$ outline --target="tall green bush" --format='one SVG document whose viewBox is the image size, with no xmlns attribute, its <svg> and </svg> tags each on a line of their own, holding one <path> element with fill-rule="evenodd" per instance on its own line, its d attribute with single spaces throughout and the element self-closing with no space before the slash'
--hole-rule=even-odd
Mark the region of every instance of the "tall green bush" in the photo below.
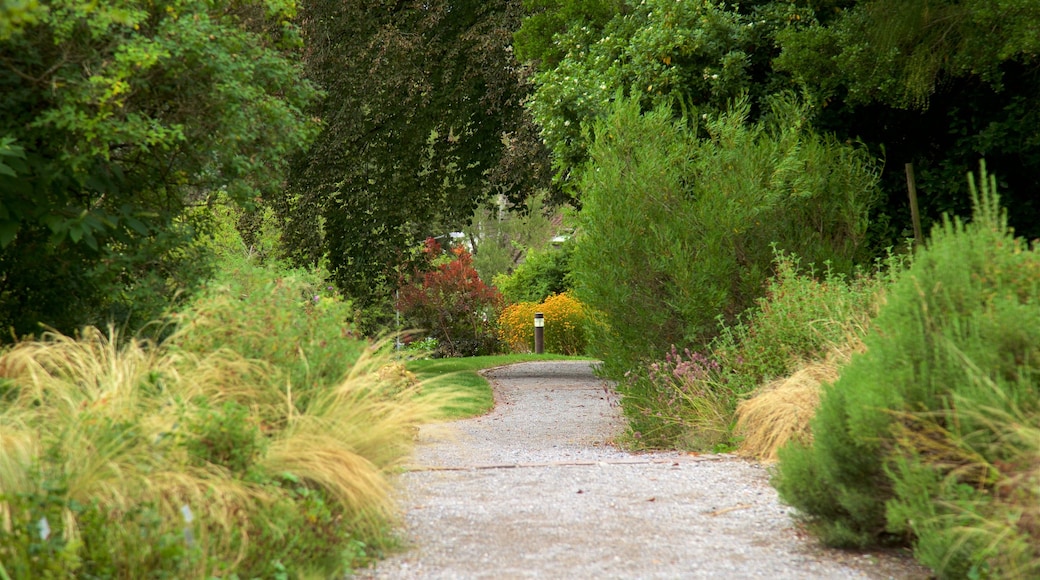
<svg viewBox="0 0 1040 580">
<path fill-rule="evenodd" d="M 1016 449 L 1007 433 L 1017 432 L 1011 416 L 1036 427 L 1040 403 L 1040 255 L 1009 231 L 1006 214 L 999 209 L 994 180 L 986 182 L 981 195 L 973 195 L 974 219 L 971 223 L 949 218 L 933 231 L 926 247 L 894 283 L 866 341 L 866 353 L 854 357 L 836 383 L 826 388 L 814 422 L 812 444 L 794 443 L 783 450 L 775 483 L 783 499 L 800 510 L 826 543 L 860 547 L 887 541 L 912 541 L 918 558 L 947 578 L 1004 576 L 1040 565 L 1035 545 L 1039 533 L 1027 514 L 1038 499 L 1037 482 L 1021 476 L 1035 469 L 1039 452 L 1034 442 L 1031 456 Z M 1013 522 L 1002 538 L 1008 546 L 1033 544 L 1012 562 L 998 560 L 994 549 L 970 532 L 970 521 L 978 517 Z"/>
<path fill-rule="evenodd" d="M 493 280 L 506 301 L 511 303 L 528 302 L 540 302 L 555 294 L 561 294 L 571 289 L 570 273 L 574 247 L 574 243 L 569 240 L 559 247 L 550 246 L 540 251 L 528 252 L 525 261 L 518 266 L 511 275 L 500 275 Z"/>
<path fill-rule="evenodd" d="M 581 228 L 572 268 L 577 296 L 602 318 L 590 341 L 593 354 L 603 359 L 606 374 L 619 378 L 649 353 L 665 352 L 671 345 L 703 346 L 718 332 L 719 320 L 732 321 L 762 295 L 771 270 L 773 244 L 814 264 L 829 262 L 835 272 L 851 272 L 864 242 L 865 216 L 874 194 L 875 170 L 866 155 L 854 148 L 814 134 L 804 127 L 803 111 L 788 100 L 776 100 L 771 122 L 748 124 L 749 105 L 745 99 L 734 104 L 730 112 L 717 116 L 705 115 L 702 126 L 696 128 L 690 118 L 675 122 L 671 109 L 663 106 L 643 114 L 637 99 L 618 99 L 607 118 L 596 125 L 590 161 L 583 169 Z"/>
</svg>

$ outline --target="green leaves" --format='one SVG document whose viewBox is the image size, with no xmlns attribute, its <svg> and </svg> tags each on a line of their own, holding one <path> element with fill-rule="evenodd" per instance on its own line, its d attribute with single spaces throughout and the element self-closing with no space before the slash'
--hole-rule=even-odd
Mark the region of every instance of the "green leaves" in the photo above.
<svg viewBox="0 0 1040 580">
<path fill-rule="evenodd" d="M 457 2 L 433 1 L 420 9 L 412 5 L 314 0 L 307 3 L 308 74 L 329 96 L 312 113 L 323 120 L 326 127 L 306 155 L 295 158 L 286 192 L 273 203 L 285 223 L 285 237 L 295 261 L 314 263 L 326 255 L 338 287 L 367 307 L 387 299 L 397 282 L 397 268 L 407 260 L 409 249 L 428 236 L 442 236 L 465 225 L 476 207 L 494 192 L 506 194 L 513 204 L 521 202 L 544 180 L 537 168 L 547 168 L 545 152 L 526 119 L 521 103 L 527 91 L 509 47 L 509 32 L 518 24 L 517 3 Z"/>
<path fill-rule="evenodd" d="M 43 259 L 83 273 L 76 283 L 96 285 L 82 294 L 99 297 L 92 307 L 83 306 L 80 321 L 104 314 L 104 296 L 119 296 L 121 288 L 140 287 L 134 277 L 165 269 L 159 263 L 184 250 L 186 230 L 176 223 L 186 206 L 204 201 L 212 192 L 223 191 L 243 205 L 281 186 L 288 157 L 316 134 L 318 122 L 302 112 L 318 92 L 301 76 L 292 46 L 294 2 L 238 2 L 191 0 L 130 1 L 113 3 L 61 0 L 49 3 L 33 22 L 26 20 L 19 33 L 0 37 L 0 174 L 0 324 L 6 327 L 17 317 L 19 332 L 33 331 L 38 321 L 65 326 L 67 319 L 47 316 L 44 295 L 73 295 L 69 287 L 34 286 L 46 278 L 24 274 Z M 39 318 L 26 323 L 23 312 Z"/>
</svg>

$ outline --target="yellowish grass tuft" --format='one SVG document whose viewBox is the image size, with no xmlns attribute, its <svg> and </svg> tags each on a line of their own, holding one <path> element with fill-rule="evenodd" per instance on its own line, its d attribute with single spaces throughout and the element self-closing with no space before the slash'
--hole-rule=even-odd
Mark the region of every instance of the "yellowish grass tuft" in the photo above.
<svg viewBox="0 0 1040 580">
<path fill-rule="evenodd" d="M 219 465 L 200 462 L 184 443 L 198 435 L 188 430 L 194 419 L 230 400 L 250 408 L 250 418 L 263 426 L 265 444 L 255 466 L 268 478 L 288 476 L 314 489 L 321 488 L 355 520 L 343 524 L 357 527 L 358 535 L 381 533 L 393 516 L 392 478 L 409 455 L 418 425 L 437 417 L 452 394 L 419 395 L 422 388 L 409 373 L 382 371 L 390 361 L 385 348 L 368 351 L 338 385 L 313 392 L 304 407 L 294 402 L 292 385 L 265 380 L 266 363 L 246 360 L 229 351 L 198 355 L 134 340 L 120 340 L 110 328 L 108 335 L 90 329 L 77 339 L 49 333 L 42 341 L 21 343 L 0 354 L 1 377 L 14 386 L 0 412 L 0 496 L 41 493 L 50 486 L 78 505 L 96 504 L 115 526 L 134 509 L 147 505 L 162 517 L 162 533 L 180 536 L 185 525 L 180 508 L 186 505 L 194 512 L 196 543 L 207 557 L 199 560 L 191 575 L 232 574 L 248 552 L 251 535 L 261 530 L 264 506 L 286 498 L 278 487 L 251 482 Z M 129 528 L 108 538 L 130 577 L 146 575 L 145 563 L 134 562 L 134 531 Z M 66 540 L 76 540 L 79 530 L 76 514 L 66 508 L 62 533 Z M 11 503 L 0 501 L 0 530 L 10 533 L 13 517 Z M 276 535 L 293 530 L 266 530 Z"/>
<path fill-rule="evenodd" d="M 806 442 L 811 441 L 810 422 L 819 404 L 821 384 L 835 381 L 838 377 L 841 366 L 848 362 L 852 352 L 863 349 L 862 343 L 855 339 L 852 345 L 839 349 L 833 349 L 823 361 L 806 364 L 790 376 L 776 380 L 766 385 L 753 397 L 740 403 L 736 410 L 736 431 L 744 437 L 737 453 L 766 462 L 775 462 L 778 458 L 778 450 L 791 439 L 800 439 Z"/>
</svg>

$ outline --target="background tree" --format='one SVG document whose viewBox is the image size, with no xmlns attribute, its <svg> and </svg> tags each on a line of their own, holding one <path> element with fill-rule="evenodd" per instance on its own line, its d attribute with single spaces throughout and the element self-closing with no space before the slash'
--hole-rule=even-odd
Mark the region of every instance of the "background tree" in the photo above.
<svg viewBox="0 0 1040 580">
<path fill-rule="evenodd" d="M 301 113 L 316 91 L 300 79 L 295 54 L 300 42 L 292 23 L 296 7 L 291 0 L 261 3 L 181 1 L 125 2 L 113 5 L 75 0 L 48 2 L 0 40 L 0 156 L 0 325 L 18 334 L 38 331 L 41 322 L 67 332 L 81 324 L 99 323 L 116 314 L 125 321 L 142 308 L 141 297 L 149 297 L 153 311 L 137 313 L 147 320 L 180 285 L 199 277 L 187 271 L 177 280 L 178 265 L 199 265 L 190 245 L 198 226 L 183 216 L 185 206 L 204 202 L 210 192 L 222 190 L 241 204 L 279 187 L 285 164 L 282 160 L 314 134 L 314 124 Z"/>
<path fill-rule="evenodd" d="M 862 0 L 815 12 L 811 25 L 785 31 L 778 37 L 783 52 L 776 61 L 777 68 L 788 73 L 817 107 L 816 127 L 845 139 L 858 139 L 868 144 L 874 154 L 887 160 L 881 182 L 889 201 L 874 219 L 879 244 L 892 244 L 909 224 L 904 163 L 914 162 L 925 226 L 945 212 L 966 216 L 970 211 L 963 175 L 974 168 L 983 156 L 1000 179 L 1015 230 L 1031 238 L 1040 236 L 1040 208 L 1034 198 L 1040 187 L 1040 66 L 1037 57 L 1040 50 L 1040 4 L 1027 0 Z"/>
<path fill-rule="evenodd" d="M 729 5 L 711 2 L 678 2 L 661 0 L 623 2 L 531 2 L 531 12 L 515 36 L 525 58 L 538 59 L 541 68 L 535 78 L 537 89 L 529 105 L 548 147 L 552 150 L 560 184 L 570 186 L 575 182 L 575 170 L 585 161 L 595 121 L 606 115 L 612 101 L 621 96 L 638 96 L 645 111 L 663 103 L 672 106 L 677 118 L 685 112 L 703 114 L 724 111 L 731 101 L 749 94 L 753 121 L 763 112 L 765 98 L 787 87 L 786 77 L 777 78 L 771 60 L 779 53 L 775 37 L 779 30 L 798 25 L 813 13 L 799 3 L 758 1 Z M 602 6 L 620 5 L 604 23 Z M 576 198 L 580 205 L 580 193 L 572 191 Z"/>
<path fill-rule="evenodd" d="M 314 112 L 325 124 L 325 130 L 308 152 L 294 160 L 287 193 L 274 203 L 285 221 L 285 239 L 296 262 L 314 262 L 326 255 L 336 285 L 366 307 L 388 298 L 397 281 L 396 270 L 419 240 L 460 229 L 469 219 L 477 205 L 493 193 L 504 193 L 512 204 L 522 201 L 537 186 L 546 184 L 538 168 L 549 164 L 521 104 L 527 90 L 509 44 L 511 31 L 519 26 L 519 3 L 478 1 L 388 2 L 309 0 L 305 5 L 308 75 L 329 94 Z"/>
</svg>

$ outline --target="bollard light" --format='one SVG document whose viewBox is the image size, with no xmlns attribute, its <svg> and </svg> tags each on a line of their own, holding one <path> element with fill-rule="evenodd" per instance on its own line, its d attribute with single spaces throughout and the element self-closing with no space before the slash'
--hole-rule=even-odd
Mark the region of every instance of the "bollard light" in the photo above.
<svg viewBox="0 0 1040 580">
<path fill-rule="evenodd" d="M 543 354 L 544 350 L 544 315 L 540 312 L 536 312 L 534 316 L 534 327 L 535 349 L 535 354 Z"/>
</svg>

